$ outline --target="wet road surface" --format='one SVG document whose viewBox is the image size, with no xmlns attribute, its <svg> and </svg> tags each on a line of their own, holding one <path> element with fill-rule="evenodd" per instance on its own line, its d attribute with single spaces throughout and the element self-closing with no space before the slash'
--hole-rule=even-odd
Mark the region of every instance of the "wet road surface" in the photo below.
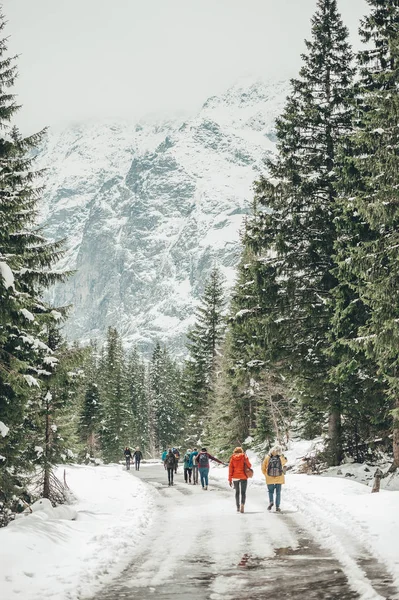
<svg viewBox="0 0 399 600">
<path fill-rule="evenodd" d="M 249 487 L 245 514 L 236 513 L 233 492 L 227 487 L 211 483 L 209 491 L 203 491 L 201 487 L 185 484 L 181 473 L 176 474 L 173 488 L 167 486 L 166 475 L 161 465 L 143 465 L 139 473 L 132 473 L 156 488 L 158 495 L 158 512 L 154 524 L 138 554 L 132 558 L 131 565 L 112 583 L 95 596 L 95 600 L 147 600 L 153 598 L 161 600 L 282 600 L 287 598 L 309 600 L 348 600 L 358 598 L 370 600 L 381 598 L 397 600 L 399 595 L 383 566 L 371 558 L 365 549 L 359 552 L 356 565 L 361 573 L 361 581 L 351 581 L 353 573 L 348 577 L 339 561 L 315 542 L 300 514 L 287 512 L 280 514 L 266 512 L 266 493 L 254 487 Z"/>
</svg>

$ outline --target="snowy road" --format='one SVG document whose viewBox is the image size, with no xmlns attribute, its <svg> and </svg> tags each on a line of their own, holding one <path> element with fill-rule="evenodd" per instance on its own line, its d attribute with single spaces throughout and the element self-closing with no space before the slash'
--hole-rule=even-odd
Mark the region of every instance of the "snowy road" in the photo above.
<svg viewBox="0 0 399 600">
<path fill-rule="evenodd" d="M 212 479 L 209 491 L 203 491 L 200 486 L 185 485 L 180 468 L 173 488 L 167 487 L 165 471 L 161 465 L 145 465 L 137 475 L 156 489 L 159 512 L 137 555 L 132 557 L 131 565 L 115 581 L 96 596 L 96 600 L 146 600 L 151 598 L 181 600 L 253 600 L 266 598 L 273 599 L 345 599 L 358 598 L 370 600 L 380 598 L 399 598 L 391 580 L 380 563 L 376 562 L 360 544 L 348 537 L 351 551 L 344 561 L 338 559 L 337 554 L 320 547 L 313 537 L 311 523 L 302 513 L 288 510 L 281 515 L 266 512 L 266 489 L 255 485 L 249 485 L 245 514 L 236 513 L 233 491 Z"/>
</svg>

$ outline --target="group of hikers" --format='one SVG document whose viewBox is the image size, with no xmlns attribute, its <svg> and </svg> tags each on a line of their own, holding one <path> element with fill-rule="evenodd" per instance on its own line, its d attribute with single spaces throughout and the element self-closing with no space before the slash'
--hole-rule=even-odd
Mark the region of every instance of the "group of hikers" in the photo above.
<svg viewBox="0 0 399 600">
<path fill-rule="evenodd" d="M 220 464 L 226 464 L 221 461 L 207 452 L 207 450 L 204 446 L 199 452 L 197 448 L 192 449 L 188 449 L 183 458 L 184 478 L 185 482 L 190 484 L 197 485 L 199 477 L 202 489 L 207 490 L 210 464 L 210 460 L 214 461 Z M 167 471 L 168 475 L 168 485 L 173 487 L 173 476 L 177 471 L 180 454 L 177 448 L 170 448 L 169 451 L 165 450 L 162 455 L 162 460 Z"/>
<path fill-rule="evenodd" d="M 266 510 L 270 511 L 275 507 L 276 512 L 281 512 L 280 506 L 281 502 L 281 492 L 282 486 L 285 482 L 285 467 L 287 460 L 282 453 L 282 448 L 276 444 L 263 461 L 261 467 L 268 488 L 269 504 Z M 253 474 L 252 466 L 242 447 L 236 447 L 228 463 L 228 479 L 230 487 L 234 487 L 237 512 L 244 513 L 248 480 Z M 184 478 L 185 482 L 194 485 L 198 484 L 198 474 L 200 477 L 200 482 L 203 490 L 208 490 L 208 484 L 210 461 L 225 465 L 222 461 L 211 455 L 204 446 L 199 452 L 196 448 L 187 450 L 183 458 Z M 177 472 L 180 455 L 178 448 L 171 448 L 162 452 L 162 459 L 164 467 L 168 474 L 168 486 L 174 486 L 173 477 Z"/>
<path fill-rule="evenodd" d="M 126 464 L 126 469 L 130 471 L 130 463 L 134 460 L 136 470 L 140 470 L 140 463 L 143 457 L 142 452 L 141 452 L 139 447 L 137 447 L 133 453 L 133 455 L 129 447 L 125 447 L 124 453 Z"/>
</svg>

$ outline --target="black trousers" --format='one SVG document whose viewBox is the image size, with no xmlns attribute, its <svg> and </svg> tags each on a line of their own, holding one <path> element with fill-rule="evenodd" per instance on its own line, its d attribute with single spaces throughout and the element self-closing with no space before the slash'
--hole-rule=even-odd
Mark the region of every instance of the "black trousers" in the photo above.
<svg viewBox="0 0 399 600">
<path fill-rule="evenodd" d="M 187 481 L 188 479 L 191 484 L 192 469 L 193 468 L 184 468 L 184 479 L 187 484 Z"/>
<path fill-rule="evenodd" d="M 173 484 L 173 479 L 174 469 L 173 467 L 169 467 L 167 468 L 168 476 L 168 482 L 169 484 Z"/>
<path fill-rule="evenodd" d="M 135 469 L 138 470 L 140 469 L 140 459 L 137 459 L 136 457 L 135 462 Z"/>
<path fill-rule="evenodd" d="M 246 479 L 241 479 L 243 480 L 234 481 L 235 495 L 237 508 L 239 508 L 241 504 L 245 505 L 246 497 L 247 483 L 248 483 Z M 240 487 L 241 489 L 241 503 L 240 500 Z"/>
<path fill-rule="evenodd" d="M 126 457 L 126 469 L 129 470 L 130 470 L 130 457 Z"/>
</svg>

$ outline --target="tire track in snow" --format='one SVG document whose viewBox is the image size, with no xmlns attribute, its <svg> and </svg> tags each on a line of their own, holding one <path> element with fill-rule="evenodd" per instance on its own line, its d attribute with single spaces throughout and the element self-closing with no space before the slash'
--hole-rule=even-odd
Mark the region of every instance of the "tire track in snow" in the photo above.
<svg viewBox="0 0 399 600">
<path fill-rule="evenodd" d="M 340 507 L 331 502 L 329 506 L 334 507 L 335 513 L 340 515 L 339 518 L 335 516 L 332 510 L 326 511 L 325 500 L 319 499 L 313 495 L 307 495 L 296 488 L 287 488 L 285 495 L 289 502 L 298 508 L 301 513 L 295 516 L 295 521 L 310 532 L 314 534 L 321 546 L 331 551 L 342 567 L 348 578 L 349 584 L 354 591 L 360 593 L 361 600 L 375 600 L 388 599 L 393 600 L 399 598 L 398 590 L 395 589 L 393 580 L 388 575 L 386 567 L 377 561 L 369 552 L 366 547 L 367 543 L 363 532 L 358 526 L 354 532 L 354 521 L 346 516 Z M 372 569 L 375 573 L 376 565 L 384 577 L 386 590 L 389 595 L 381 595 L 376 588 L 381 586 L 381 581 L 373 581 Z M 343 544 L 341 539 L 345 539 L 348 544 Z M 370 579 L 366 572 L 370 571 Z M 370 561 L 369 566 L 366 561 Z"/>
<path fill-rule="evenodd" d="M 139 478 L 146 480 L 153 489 L 159 511 L 152 529 L 129 567 L 119 579 L 96 596 L 96 600 L 147 600 L 155 597 L 160 600 L 261 600 L 280 597 L 295 600 L 354 600 L 359 597 L 357 586 L 348 586 L 347 571 L 330 551 L 324 550 L 314 541 L 314 535 L 304 534 L 307 528 L 296 515 L 267 513 L 265 491 L 258 486 L 250 486 L 245 514 L 235 513 L 234 492 L 225 486 L 211 484 L 208 491 L 182 483 L 180 473 L 176 479 L 176 485 L 170 488 L 165 484 L 165 475 L 160 467 L 154 466 L 140 472 Z M 375 595 L 361 596 L 365 600 L 380 598 Z"/>
</svg>

